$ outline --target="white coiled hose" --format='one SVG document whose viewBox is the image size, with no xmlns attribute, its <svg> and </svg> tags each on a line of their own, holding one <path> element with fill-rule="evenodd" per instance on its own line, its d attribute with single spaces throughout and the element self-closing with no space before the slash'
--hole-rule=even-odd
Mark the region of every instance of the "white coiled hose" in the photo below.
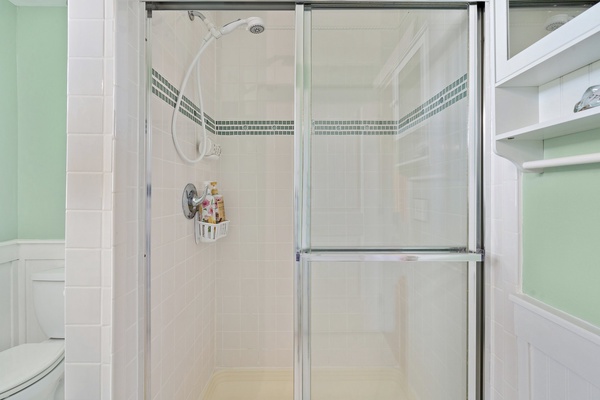
<svg viewBox="0 0 600 400">
<path fill-rule="evenodd" d="M 209 32 L 203 40 L 203 42 L 200 49 L 191 63 L 185 75 L 181 85 L 180 90 L 173 113 L 171 128 L 173 142 L 178 155 L 187 163 L 194 164 L 202 160 L 206 154 L 207 150 L 207 135 L 206 122 L 204 118 L 204 110 L 202 92 L 200 77 L 200 72 L 199 61 L 202 54 L 215 37 Z M 196 66 L 197 87 L 199 98 L 200 114 L 200 118 L 202 122 L 203 131 L 202 150 L 199 157 L 195 158 L 196 159 L 189 158 L 184 154 L 177 138 L 176 122 L 184 91 L 186 87 L 193 68 Z"/>
</svg>

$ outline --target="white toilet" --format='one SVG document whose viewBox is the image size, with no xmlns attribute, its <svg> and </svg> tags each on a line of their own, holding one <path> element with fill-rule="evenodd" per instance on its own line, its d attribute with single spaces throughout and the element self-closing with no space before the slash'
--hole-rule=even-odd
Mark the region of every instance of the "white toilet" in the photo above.
<svg viewBox="0 0 600 400">
<path fill-rule="evenodd" d="M 59 268 L 32 274 L 32 287 L 35 313 L 42 330 L 50 339 L 41 343 L 28 343 L 13 347 L 0 353 L 0 400 L 6 399 L 15 400 L 64 400 L 64 268 Z"/>
</svg>

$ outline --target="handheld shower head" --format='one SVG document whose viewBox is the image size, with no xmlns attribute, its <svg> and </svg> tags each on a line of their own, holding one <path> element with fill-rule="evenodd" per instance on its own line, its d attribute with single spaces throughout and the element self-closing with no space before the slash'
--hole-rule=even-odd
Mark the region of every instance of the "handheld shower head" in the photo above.
<svg viewBox="0 0 600 400">
<path fill-rule="evenodd" d="M 189 10 L 191 11 L 188 11 L 188 16 L 191 21 L 195 21 L 194 20 L 197 15 L 203 22 L 206 18 L 201 12 L 193 10 Z"/>
<path fill-rule="evenodd" d="M 232 32 L 239 27 L 246 25 L 246 29 L 252 33 L 257 34 L 264 32 L 264 23 L 262 19 L 258 17 L 250 17 L 246 19 L 239 19 L 231 22 L 223 26 L 219 31 L 223 35 L 228 34 Z"/>
<path fill-rule="evenodd" d="M 558 14 L 550 17 L 545 21 L 545 29 L 550 32 L 552 32 L 565 24 L 575 17 L 565 14 Z"/>
<path fill-rule="evenodd" d="M 263 32 L 264 32 L 265 28 L 264 22 L 261 18 L 257 17 L 249 17 L 247 20 L 247 30 L 252 33 L 255 34 L 259 34 Z"/>
<path fill-rule="evenodd" d="M 210 32 L 208 36 L 212 35 L 215 39 L 219 39 L 222 36 L 230 33 L 242 26 L 246 25 L 246 29 L 253 34 L 259 34 L 265 31 L 264 21 L 258 17 L 251 17 L 244 19 L 238 19 L 228 23 L 219 29 L 218 30 L 215 26 L 205 15 L 198 11 L 188 11 L 189 18 L 193 21 L 195 17 L 199 17 L 206 26 Z"/>
</svg>

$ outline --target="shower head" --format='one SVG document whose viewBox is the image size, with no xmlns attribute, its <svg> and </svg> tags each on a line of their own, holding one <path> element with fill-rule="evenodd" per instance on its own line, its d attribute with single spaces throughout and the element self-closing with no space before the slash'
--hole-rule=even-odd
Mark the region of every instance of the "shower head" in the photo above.
<svg viewBox="0 0 600 400">
<path fill-rule="evenodd" d="M 224 35 L 228 34 L 240 27 L 246 25 L 247 30 L 254 34 L 258 34 L 264 32 L 265 28 L 264 21 L 258 17 L 251 17 L 244 19 L 238 19 L 228 23 L 219 29 L 217 29 L 213 23 L 200 12 L 194 10 L 188 12 L 189 19 L 193 21 L 198 16 L 206 26 L 210 32 L 208 36 L 209 38 L 211 34 L 215 39 L 217 39 Z"/>
<path fill-rule="evenodd" d="M 261 18 L 257 17 L 249 17 L 247 20 L 247 30 L 252 33 L 255 34 L 259 34 L 263 32 L 264 32 L 265 28 L 264 22 Z"/>
<path fill-rule="evenodd" d="M 188 11 L 188 16 L 191 21 L 193 21 L 197 15 L 203 22 L 206 18 L 201 12 L 193 10 L 190 11 Z"/>
<path fill-rule="evenodd" d="M 550 32 L 552 32 L 562 26 L 569 21 L 575 17 L 565 14 L 559 14 L 549 17 L 545 22 L 545 29 Z"/>
<path fill-rule="evenodd" d="M 239 27 L 246 25 L 246 29 L 252 33 L 257 34 L 261 33 L 265 30 L 264 23 L 262 19 L 258 17 L 250 17 L 246 19 L 239 19 L 231 22 L 223 26 L 219 31 L 223 35 L 228 34 L 232 32 Z"/>
</svg>

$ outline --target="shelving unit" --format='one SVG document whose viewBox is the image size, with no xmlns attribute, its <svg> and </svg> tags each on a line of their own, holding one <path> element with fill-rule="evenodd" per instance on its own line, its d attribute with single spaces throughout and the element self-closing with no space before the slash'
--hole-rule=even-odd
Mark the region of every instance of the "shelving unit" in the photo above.
<svg viewBox="0 0 600 400">
<path fill-rule="evenodd" d="M 544 168 L 600 162 L 600 156 L 595 153 L 549 160 L 544 160 L 544 141 L 550 139 L 600 128 L 600 107 L 547 120 L 539 121 L 540 109 L 545 103 L 541 100 L 540 87 L 566 75 L 572 73 L 600 60 L 600 3 L 577 17 L 576 23 L 567 24 L 509 60 L 503 59 L 500 63 L 504 68 L 502 76 L 495 84 L 494 99 L 496 112 L 493 124 L 495 133 L 495 150 L 497 154 L 512 161 L 524 172 L 543 172 Z M 570 94 L 571 98 L 558 98 L 555 100 L 575 104 L 579 99 Z M 600 84 L 600 72 L 597 77 L 590 85 Z M 587 87 L 583 87 L 578 95 L 581 96 Z M 563 96 L 562 91 L 558 91 L 557 97 Z M 506 69 L 512 65 L 514 70 Z"/>
</svg>

